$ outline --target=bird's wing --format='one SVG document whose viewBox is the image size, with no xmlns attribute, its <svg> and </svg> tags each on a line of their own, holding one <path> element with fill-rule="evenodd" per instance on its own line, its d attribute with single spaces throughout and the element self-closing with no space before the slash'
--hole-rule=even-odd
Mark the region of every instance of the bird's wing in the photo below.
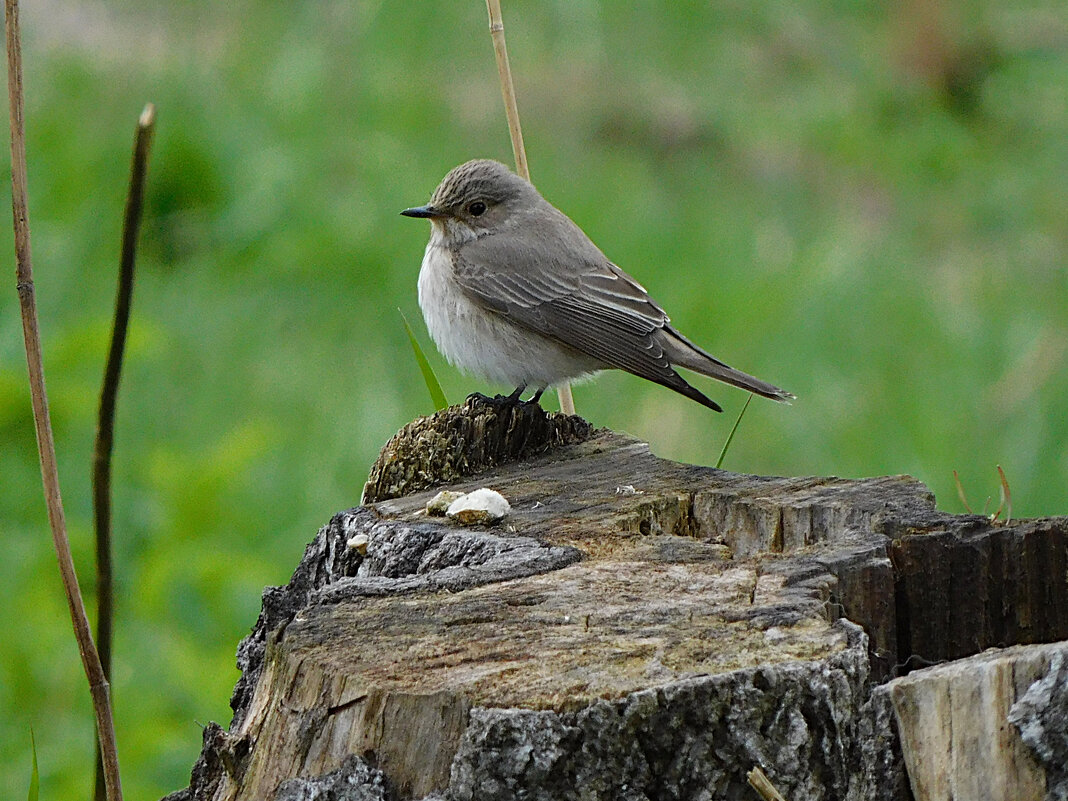
<svg viewBox="0 0 1068 801">
<path fill-rule="evenodd" d="M 685 393 L 689 386 L 672 368 L 656 335 L 669 322 L 666 314 L 633 279 L 609 261 L 569 218 L 553 210 L 546 210 L 519 226 L 465 243 L 458 251 L 454 264 L 455 277 L 471 299 L 518 324 L 614 366 Z"/>
</svg>

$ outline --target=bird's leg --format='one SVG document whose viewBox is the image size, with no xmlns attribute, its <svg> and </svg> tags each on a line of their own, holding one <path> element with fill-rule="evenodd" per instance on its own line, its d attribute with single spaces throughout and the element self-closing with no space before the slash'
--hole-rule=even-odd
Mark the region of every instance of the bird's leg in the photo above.
<svg viewBox="0 0 1068 801">
<path fill-rule="evenodd" d="M 547 387 L 541 387 L 536 391 L 532 397 L 523 403 L 532 405 L 536 405 L 539 403 L 540 399 L 546 388 Z"/>
<path fill-rule="evenodd" d="M 520 396 L 527 386 L 523 385 L 514 390 L 510 395 L 505 396 L 499 394 L 491 398 L 481 393 L 473 393 L 468 396 L 468 400 L 472 400 L 482 404 L 497 408 L 504 408 L 512 406 L 517 406 L 520 402 Z"/>
</svg>

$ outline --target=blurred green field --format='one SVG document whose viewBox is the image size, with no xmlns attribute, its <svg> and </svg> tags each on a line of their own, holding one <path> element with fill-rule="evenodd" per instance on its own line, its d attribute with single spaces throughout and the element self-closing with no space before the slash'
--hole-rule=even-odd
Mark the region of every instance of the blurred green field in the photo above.
<svg viewBox="0 0 1068 801">
<path fill-rule="evenodd" d="M 114 463 L 119 612 L 113 694 L 127 797 L 154 798 L 186 784 L 206 721 L 228 722 L 235 647 L 254 622 L 263 585 L 284 583 L 318 526 L 357 501 L 377 448 L 399 427 L 431 407 L 396 308 L 411 319 L 451 400 L 491 387 L 456 373 L 432 350 L 416 305 L 415 282 L 428 227 L 397 212 L 425 201 L 447 169 L 473 156 L 511 157 L 482 1 L 385 3 L 56 3 L 23 8 L 33 245 L 47 372 L 72 539 L 85 590 L 92 600 L 89 462 L 114 289 L 120 222 L 134 122 L 146 100 L 157 103 L 159 116 L 129 354 L 119 402 Z M 505 21 L 534 181 L 667 308 L 678 328 L 728 362 L 796 392 L 794 406 L 753 402 L 724 467 L 771 474 L 910 474 L 928 483 L 945 509 L 960 512 L 951 474 L 956 468 L 974 501 L 997 494 L 996 463 L 1010 476 L 1016 516 L 1068 513 L 1068 14 L 1061 0 L 885 3 L 814 0 L 707 3 L 505 2 Z M 7 552 L 0 573 L 0 797 L 23 798 L 30 779 L 30 727 L 36 733 L 43 799 L 88 797 L 93 737 L 90 709 L 44 518 L 14 286 L 0 294 L 0 529 Z M 722 416 L 631 376 L 611 374 L 575 390 L 578 411 L 593 422 L 644 437 L 662 457 L 712 464 L 746 394 L 695 378 L 727 411 Z M 0 226 L 0 252 L 14 265 L 10 231 Z"/>
</svg>

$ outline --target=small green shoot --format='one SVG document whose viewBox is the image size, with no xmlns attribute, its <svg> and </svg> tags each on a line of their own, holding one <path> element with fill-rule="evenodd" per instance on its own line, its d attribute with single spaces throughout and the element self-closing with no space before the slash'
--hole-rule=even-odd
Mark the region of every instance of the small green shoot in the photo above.
<svg viewBox="0 0 1068 801">
<path fill-rule="evenodd" d="M 753 398 L 753 394 L 750 393 L 737 418 L 725 441 L 718 459 L 715 465 L 715 469 L 720 469 L 736 431 L 749 405 Z"/>
<path fill-rule="evenodd" d="M 999 463 L 996 467 L 999 475 L 1000 487 L 1000 502 L 998 508 L 992 513 L 988 515 L 987 510 L 991 499 L 988 495 L 982 514 L 988 517 L 991 524 L 998 524 L 1002 511 L 1006 512 L 1003 524 L 1007 525 L 1011 521 L 1012 507 L 1011 491 L 1005 474 Z M 953 473 L 959 498 L 966 511 L 970 514 L 974 514 L 968 502 L 957 471 L 954 469 Z"/>
<path fill-rule="evenodd" d="M 423 351 L 420 346 L 412 329 L 402 311 L 398 309 L 400 313 L 417 362 L 430 395 L 436 410 L 447 408 L 448 403 L 444 393 Z"/>
<path fill-rule="evenodd" d="M 30 731 L 31 737 L 32 765 L 28 796 L 28 801 L 38 801 L 39 795 L 39 776 L 38 763 L 34 736 L 32 727 Z"/>
</svg>

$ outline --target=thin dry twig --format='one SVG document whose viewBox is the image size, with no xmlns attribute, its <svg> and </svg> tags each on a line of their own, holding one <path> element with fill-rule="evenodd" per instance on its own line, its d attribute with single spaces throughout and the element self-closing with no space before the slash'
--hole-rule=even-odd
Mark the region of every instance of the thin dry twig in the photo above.
<svg viewBox="0 0 1068 801">
<path fill-rule="evenodd" d="M 1005 474 L 999 463 L 996 467 L 998 472 L 1001 485 L 1001 493 L 1002 503 L 1006 508 L 1005 524 L 1008 525 L 1012 517 L 1012 506 L 1011 491 Z"/>
<path fill-rule="evenodd" d="M 961 482 L 959 476 L 958 471 L 953 470 L 953 475 L 955 480 L 958 496 L 965 510 L 970 514 L 974 514 L 968 502 Z"/>
<path fill-rule="evenodd" d="M 523 140 L 514 88 L 507 51 L 500 0 L 486 0 L 489 19 L 489 26 L 494 48 L 505 108 L 516 166 L 517 174 L 526 179 L 531 180 Z M 575 407 L 570 384 L 564 383 L 557 388 L 561 410 L 564 414 L 575 414 Z"/>
<path fill-rule="evenodd" d="M 113 600 L 113 575 L 111 555 L 111 461 L 113 447 L 115 411 L 132 300 L 137 242 L 142 213 L 147 166 L 155 126 L 155 106 L 147 103 L 138 120 L 132 156 L 130 181 L 124 216 L 119 274 L 111 341 L 102 383 L 92 473 L 97 575 L 97 642 L 102 668 L 106 677 L 111 677 L 111 650 L 114 611 Z M 98 740 L 96 756 L 96 800 L 101 801 L 106 797 L 106 785 L 102 755 Z"/>
<path fill-rule="evenodd" d="M 1008 525 L 1012 518 L 1012 505 L 1011 492 L 1006 475 L 999 463 L 996 467 L 999 476 L 1000 488 L 1000 503 L 996 510 L 988 515 L 987 511 L 992 500 L 991 496 L 987 496 L 981 513 L 988 517 L 990 524 L 997 524 L 1003 510 L 1006 514 L 1003 524 Z M 953 470 L 953 474 L 955 479 L 958 495 L 964 507 L 970 513 L 974 513 L 969 505 L 957 471 Z"/>
<path fill-rule="evenodd" d="M 108 681 L 105 676 L 93 640 L 71 555 L 60 491 L 54 443 L 48 407 L 33 279 L 29 225 L 22 69 L 17 0 L 5 0 L 5 27 L 7 55 L 11 141 L 12 199 L 16 261 L 16 281 L 23 327 L 33 411 L 47 511 L 63 584 L 83 665 L 89 684 L 106 771 L 105 776 L 109 801 L 121 801 L 122 795 Z"/>
<path fill-rule="evenodd" d="M 766 801 L 786 801 L 784 797 L 774 786 L 760 767 L 755 766 L 752 770 L 747 773 L 747 778 L 748 782 L 760 795 Z"/>
</svg>

